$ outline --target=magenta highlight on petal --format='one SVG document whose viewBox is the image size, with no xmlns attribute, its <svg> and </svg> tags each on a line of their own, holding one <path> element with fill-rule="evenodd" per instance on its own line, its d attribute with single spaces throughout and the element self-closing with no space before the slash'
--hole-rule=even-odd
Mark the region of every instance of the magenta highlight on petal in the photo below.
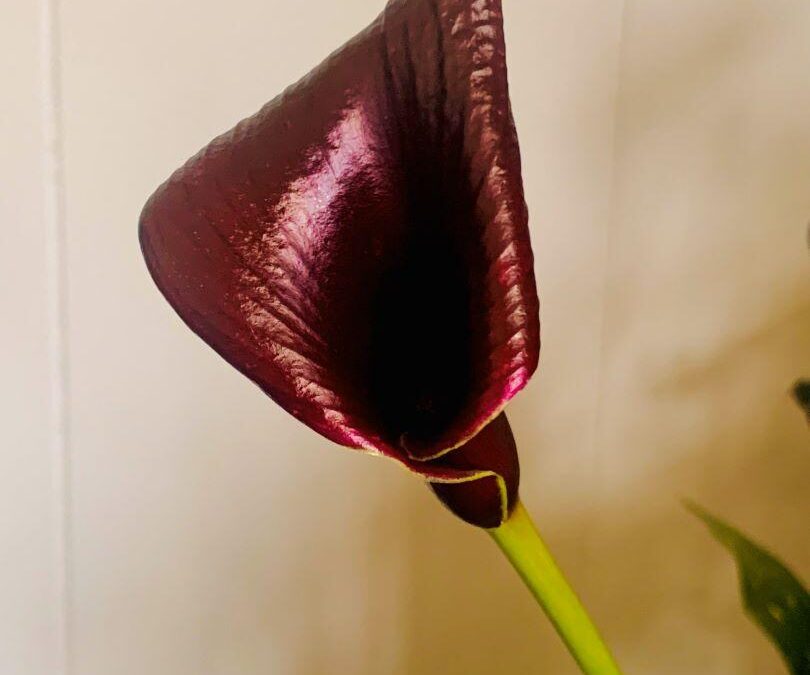
<svg viewBox="0 0 810 675">
<path fill-rule="evenodd" d="M 211 143 L 179 169 L 151 196 L 140 218 L 140 240 L 147 265 L 159 289 L 189 327 L 295 417 L 334 442 L 391 457 L 431 481 L 439 497 L 464 519 L 487 528 L 499 523 L 517 496 L 517 457 L 502 409 L 536 370 L 539 351 L 539 314 L 516 134 L 509 103 L 501 0 L 392 0 L 376 20 L 296 84 Z"/>
</svg>

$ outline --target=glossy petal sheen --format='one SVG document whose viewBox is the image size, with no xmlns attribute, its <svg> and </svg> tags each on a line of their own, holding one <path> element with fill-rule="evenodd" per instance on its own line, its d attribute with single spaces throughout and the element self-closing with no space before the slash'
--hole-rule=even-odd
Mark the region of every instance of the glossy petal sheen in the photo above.
<svg viewBox="0 0 810 675">
<path fill-rule="evenodd" d="M 296 417 L 334 442 L 391 456 L 432 480 L 465 480 L 436 490 L 449 504 L 455 496 L 484 492 L 507 474 L 517 491 L 517 463 L 508 422 L 498 414 L 536 369 L 539 349 L 538 309 L 516 135 L 509 103 L 500 0 L 394 0 L 371 25 L 296 84 L 198 153 L 157 190 L 143 210 L 140 227 L 142 249 L 156 284 L 186 323 L 217 351 Z M 471 512 L 461 516 L 481 524 L 494 520 Z M 497 418 L 479 440 L 472 437 Z"/>
</svg>

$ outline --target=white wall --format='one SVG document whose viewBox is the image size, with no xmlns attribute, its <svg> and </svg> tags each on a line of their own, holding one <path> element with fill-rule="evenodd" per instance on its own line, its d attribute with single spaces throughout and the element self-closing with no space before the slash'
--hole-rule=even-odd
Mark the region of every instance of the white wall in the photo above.
<svg viewBox="0 0 810 675">
<path fill-rule="evenodd" d="M 449 518 L 422 486 L 394 466 L 335 448 L 286 416 L 182 326 L 148 279 L 136 242 L 136 221 L 142 202 L 175 165 L 297 78 L 374 16 L 382 1 L 170 0 L 9 0 L 0 6 L 0 311 L 5 318 L 0 348 L 0 673 L 11 675 L 453 674 L 575 672 L 557 639 L 486 536 Z M 807 578 L 810 574 L 808 429 L 785 395 L 794 377 L 810 374 L 810 268 L 804 239 L 810 212 L 810 4 L 799 0 L 536 0 L 505 0 L 512 95 L 521 139 L 543 309 L 543 351 L 540 374 L 509 409 L 523 458 L 523 495 L 629 673 L 743 675 L 783 672 L 773 649 L 740 612 L 732 562 L 679 506 L 679 497 L 692 496 L 764 541 Z"/>
<path fill-rule="evenodd" d="M 62 559 L 64 486 L 61 457 L 63 420 L 60 416 L 59 346 L 50 327 L 59 328 L 58 285 L 53 220 L 58 200 L 54 182 L 53 106 L 42 97 L 50 59 L 41 41 L 47 28 L 37 3 L 0 4 L 0 151 L 0 314 L 3 318 L 0 342 L 0 673 L 55 673 L 62 653 L 63 579 Z"/>
</svg>

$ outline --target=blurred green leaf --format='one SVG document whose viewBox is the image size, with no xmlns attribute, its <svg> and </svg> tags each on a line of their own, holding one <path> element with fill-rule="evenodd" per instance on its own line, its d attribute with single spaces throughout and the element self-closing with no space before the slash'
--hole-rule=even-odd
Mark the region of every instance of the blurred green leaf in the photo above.
<svg viewBox="0 0 810 675">
<path fill-rule="evenodd" d="M 686 501 L 685 506 L 707 525 L 715 538 L 734 555 L 738 569 L 741 594 L 746 611 L 778 647 L 794 675 L 810 675 L 810 595 L 796 576 L 784 565 L 767 551 L 750 540 L 737 530 L 716 518 L 694 503 Z"/>
<path fill-rule="evenodd" d="M 794 385 L 793 394 L 795 399 L 804 412 L 810 424 L 810 380 L 801 379 Z"/>
</svg>

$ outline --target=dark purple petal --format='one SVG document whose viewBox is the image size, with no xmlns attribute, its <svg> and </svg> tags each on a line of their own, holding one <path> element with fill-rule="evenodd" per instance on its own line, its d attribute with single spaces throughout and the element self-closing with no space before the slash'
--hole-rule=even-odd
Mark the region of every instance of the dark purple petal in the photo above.
<svg viewBox="0 0 810 675">
<path fill-rule="evenodd" d="M 304 423 L 340 444 L 383 453 L 411 466 L 428 462 L 463 444 L 484 468 L 475 436 L 523 386 L 536 368 L 539 349 L 538 309 L 516 135 L 509 103 L 500 0 L 393 0 L 376 21 L 299 82 L 201 151 L 157 190 L 144 208 L 139 229 L 143 252 L 155 282 L 185 322 L 226 359 Z M 471 470 L 436 465 L 418 472 Z M 461 490 L 440 488 L 443 499 Z"/>
</svg>

